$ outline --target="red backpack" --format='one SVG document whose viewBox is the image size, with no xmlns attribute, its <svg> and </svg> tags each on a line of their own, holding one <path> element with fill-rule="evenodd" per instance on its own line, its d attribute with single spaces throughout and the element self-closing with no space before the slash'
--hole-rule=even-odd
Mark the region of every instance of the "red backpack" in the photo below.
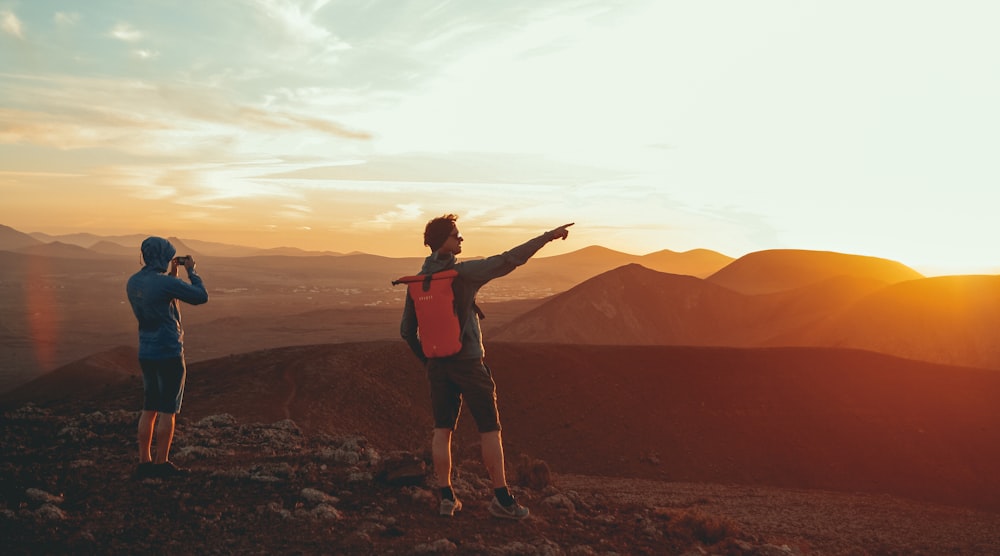
<svg viewBox="0 0 1000 556">
<path fill-rule="evenodd" d="M 462 349 L 461 330 L 456 308 L 452 284 L 458 273 L 454 268 L 426 275 L 404 276 L 392 282 L 393 285 L 406 284 L 409 296 L 413 301 L 418 323 L 418 334 L 424 355 L 429 358 L 446 357 L 457 353 Z"/>
</svg>

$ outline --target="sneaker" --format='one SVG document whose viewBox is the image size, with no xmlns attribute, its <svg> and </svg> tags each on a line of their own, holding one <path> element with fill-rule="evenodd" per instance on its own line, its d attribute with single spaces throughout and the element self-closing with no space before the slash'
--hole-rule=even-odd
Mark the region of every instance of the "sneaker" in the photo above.
<svg viewBox="0 0 1000 556">
<path fill-rule="evenodd" d="M 442 516 L 452 517 L 458 511 L 462 510 L 462 502 L 456 498 L 455 500 L 446 499 L 442 499 L 440 504 L 439 513 Z"/>
<path fill-rule="evenodd" d="M 138 480 L 142 480 L 148 478 L 155 477 L 155 468 L 152 462 L 139 463 L 134 474 L 134 478 Z"/>
<path fill-rule="evenodd" d="M 168 461 L 163 463 L 153 465 L 153 476 L 164 478 L 175 477 L 181 477 L 190 475 L 190 470 L 176 466 L 173 462 Z"/>
<path fill-rule="evenodd" d="M 520 520 L 526 518 L 530 513 L 528 509 L 515 501 L 511 506 L 507 507 L 503 506 L 495 496 L 489 507 L 489 513 L 495 517 L 503 519 Z"/>
</svg>

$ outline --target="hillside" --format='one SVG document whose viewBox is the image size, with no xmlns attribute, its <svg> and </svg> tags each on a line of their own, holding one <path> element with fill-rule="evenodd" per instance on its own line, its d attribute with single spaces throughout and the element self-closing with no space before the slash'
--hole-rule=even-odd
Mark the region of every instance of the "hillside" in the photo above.
<svg viewBox="0 0 1000 556">
<path fill-rule="evenodd" d="M 537 308 L 515 319 L 495 334 L 497 340 L 542 343 L 561 343 L 607 345 L 725 345 L 726 335 L 745 328 L 750 324 L 738 316 L 747 312 L 748 300 L 743 296 L 693 277 L 661 273 L 633 263 L 605 273 L 544 302 Z"/>
<path fill-rule="evenodd" d="M 495 337 L 499 340 L 516 342 L 615 345 L 649 345 L 758 346 L 835 314 L 859 299 L 884 285 L 876 280 L 845 276 L 831 278 L 795 289 L 762 295 L 745 295 L 697 278 L 658 272 L 633 263 L 605 273 L 540 303 L 535 309 L 520 316 L 498 330 Z"/>
<path fill-rule="evenodd" d="M 484 507 L 488 487 L 478 457 L 477 435 L 467 415 L 461 422 L 455 444 L 458 489 L 468 507 L 450 522 L 433 515 L 435 495 L 425 450 L 430 427 L 423 372 L 401 341 L 271 349 L 193 364 L 173 457 L 195 473 L 183 481 L 129 480 L 140 378 L 133 372 L 99 373 L 100 363 L 127 366 L 128 350 L 116 350 L 64 368 L 42 388 L 30 385 L 0 397 L 4 424 L 0 459 L 0 527 L 8 553 L 64 552 L 137 553 L 166 547 L 207 553 L 256 551 L 379 554 L 601 554 L 720 553 L 745 556 L 949 553 L 988 556 L 1000 540 L 1000 480 L 991 472 L 1000 461 L 1000 433 L 985 425 L 999 418 L 1000 373 L 924 364 L 857 351 L 793 349 L 753 350 L 644 347 L 490 345 L 490 362 L 498 384 L 511 479 L 518 497 L 534 511 L 531 520 L 519 524 L 491 522 Z M 104 387 L 79 391 L 76 385 L 100 376 Z"/>
<path fill-rule="evenodd" d="M 855 348 L 938 363 L 1000 369 L 1000 350 L 992 332 L 1000 326 L 1000 276 L 959 276 L 916 279 L 888 285 L 874 275 L 836 275 L 791 289 L 764 294 L 749 295 L 718 286 L 714 281 L 661 273 L 633 264 L 604 273 L 542 303 L 495 331 L 495 339 L 513 342 L 613 345 L 671 345 L 757 347 L 802 346 Z"/>
<path fill-rule="evenodd" d="M 798 288 L 839 276 L 848 276 L 879 280 L 888 284 L 922 278 L 921 274 L 898 262 L 880 258 L 823 251 L 778 249 L 754 252 L 739 258 L 706 279 L 710 282 L 746 294 L 769 293 Z"/>
<path fill-rule="evenodd" d="M 39 245 L 43 243 L 27 234 L 21 232 L 10 227 L 0 224 L 0 250 L 14 250 Z"/>
<path fill-rule="evenodd" d="M 759 350 L 677 347 L 565 346 L 498 344 L 487 348 L 498 385 L 506 438 L 511 450 L 543 459 L 559 472 L 679 481 L 768 485 L 782 487 L 887 493 L 930 501 L 1000 510 L 1000 479 L 982 474 L 1000 461 L 1000 432 L 977 425 L 999 419 L 1000 372 L 919 363 L 860 351 L 796 348 Z M 431 426 L 426 406 L 426 380 L 417 362 L 401 342 L 290 347 L 232 356 L 191 364 L 185 413 L 189 419 L 227 412 L 244 421 L 294 420 L 305 432 L 340 435 L 361 434 L 379 446 L 408 450 L 422 450 Z M 127 407 L 137 403 L 139 379 L 134 375 L 90 392 L 80 392 L 74 383 L 31 390 L 31 383 L 0 396 L 0 403 L 7 408 L 28 401 L 80 411 L 95 407 Z M 460 427 L 458 444 L 474 447 L 477 437 L 469 422 Z"/>
<path fill-rule="evenodd" d="M 819 345 L 852 347 L 947 364 L 964 364 L 1000 370 L 1000 342 L 996 342 L 996 332 L 1000 327 L 1000 276 L 947 276 L 898 283 L 875 291 L 843 311 L 800 331 L 773 341 L 785 345 Z"/>
</svg>

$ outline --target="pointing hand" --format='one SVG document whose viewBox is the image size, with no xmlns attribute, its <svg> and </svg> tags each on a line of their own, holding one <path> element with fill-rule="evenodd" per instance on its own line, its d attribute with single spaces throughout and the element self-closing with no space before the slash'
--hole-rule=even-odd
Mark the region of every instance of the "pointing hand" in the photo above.
<svg viewBox="0 0 1000 556">
<path fill-rule="evenodd" d="M 576 223 L 569 223 L 561 226 L 551 231 L 550 234 L 552 234 L 552 239 L 560 239 L 565 240 L 568 236 L 569 233 L 568 228 Z"/>
</svg>

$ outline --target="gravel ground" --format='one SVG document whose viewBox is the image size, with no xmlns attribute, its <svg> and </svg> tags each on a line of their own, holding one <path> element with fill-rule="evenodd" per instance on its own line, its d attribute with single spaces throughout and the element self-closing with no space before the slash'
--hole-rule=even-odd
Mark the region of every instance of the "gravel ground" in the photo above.
<svg viewBox="0 0 1000 556">
<path fill-rule="evenodd" d="M 617 501 L 673 508 L 696 508 L 712 514 L 728 517 L 739 523 L 745 532 L 790 545 L 816 555 L 863 555 L 867 554 L 995 556 L 1000 553 L 1000 515 L 963 508 L 930 504 L 883 495 L 783 489 L 750 486 L 679 483 L 559 474 L 554 480 L 562 489 L 602 493 Z"/>
</svg>

